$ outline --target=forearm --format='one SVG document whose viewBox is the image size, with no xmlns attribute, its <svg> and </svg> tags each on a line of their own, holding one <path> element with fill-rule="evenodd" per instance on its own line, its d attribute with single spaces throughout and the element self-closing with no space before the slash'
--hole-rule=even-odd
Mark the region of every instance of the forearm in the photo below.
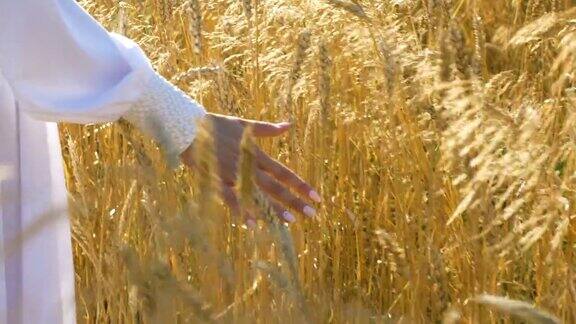
<svg viewBox="0 0 576 324">
<path fill-rule="evenodd" d="M 38 119 L 49 121 L 84 123 L 109 122 L 123 117 L 159 142 L 167 154 L 171 163 L 177 162 L 177 156 L 193 141 L 196 131 L 196 122 L 206 114 L 203 107 L 191 99 L 155 72 L 143 51 L 132 41 L 124 37 L 109 33 L 72 0 L 0 0 L 0 69 L 10 84 L 21 109 Z"/>
</svg>

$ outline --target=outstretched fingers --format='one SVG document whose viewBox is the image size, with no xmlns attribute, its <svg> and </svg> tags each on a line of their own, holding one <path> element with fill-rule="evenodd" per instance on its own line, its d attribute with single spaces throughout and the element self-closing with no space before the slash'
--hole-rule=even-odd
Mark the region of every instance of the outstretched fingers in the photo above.
<svg viewBox="0 0 576 324">
<path fill-rule="evenodd" d="M 256 170 L 256 182 L 265 193 L 267 194 L 284 207 L 284 211 L 280 214 L 286 221 L 291 222 L 295 221 L 295 217 L 290 213 L 290 209 L 309 217 L 314 217 L 317 211 L 303 200 L 292 193 L 292 192 L 269 175 L 261 170 Z"/>
<path fill-rule="evenodd" d="M 258 167 L 264 171 L 268 172 L 273 177 L 290 188 L 301 196 L 318 203 L 322 201 L 321 197 L 316 190 L 302 179 L 294 172 L 279 162 L 273 159 L 259 149 L 256 153 L 256 162 Z"/>
</svg>

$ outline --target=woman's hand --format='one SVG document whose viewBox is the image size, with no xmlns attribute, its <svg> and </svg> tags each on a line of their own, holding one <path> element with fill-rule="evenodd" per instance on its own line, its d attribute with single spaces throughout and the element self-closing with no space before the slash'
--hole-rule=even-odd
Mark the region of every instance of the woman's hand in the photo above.
<svg viewBox="0 0 576 324">
<path fill-rule="evenodd" d="M 292 126 L 288 123 L 280 123 L 276 124 L 258 121 L 249 120 L 209 113 L 206 117 L 211 124 L 212 135 L 215 148 L 215 156 L 218 166 L 222 197 L 233 213 L 237 215 L 241 214 L 239 201 L 235 186 L 238 175 L 238 168 L 240 157 L 240 146 L 245 128 L 250 127 L 254 137 L 273 137 L 282 135 Z M 313 188 L 292 171 L 257 148 L 254 155 L 255 161 L 255 171 L 254 178 L 257 185 L 271 198 L 270 202 L 278 214 L 287 222 L 295 222 L 295 217 L 289 210 L 311 217 L 316 214 L 316 210 L 311 206 L 310 202 L 321 203 L 321 197 Z M 181 156 L 184 163 L 190 167 L 194 167 L 194 150 L 192 144 Z M 246 221 L 247 225 L 252 226 L 256 223 L 252 215 L 248 215 Z"/>
</svg>

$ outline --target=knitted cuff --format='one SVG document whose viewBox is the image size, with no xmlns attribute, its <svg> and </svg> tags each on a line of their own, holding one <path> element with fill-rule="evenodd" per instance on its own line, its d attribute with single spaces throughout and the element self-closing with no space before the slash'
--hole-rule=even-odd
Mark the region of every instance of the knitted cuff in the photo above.
<svg viewBox="0 0 576 324">
<path fill-rule="evenodd" d="M 199 121 L 206 115 L 205 109 L 194 100 L 161 76 L 156 73 L 145 84 L 141 97 L 127 113 L 123 116 L 126 120 L 157 141 L 164 150 L 169 166 L 174 167 L 179 166 L 179 155 L 189 147 L 195 138 Z"/>
</svg>

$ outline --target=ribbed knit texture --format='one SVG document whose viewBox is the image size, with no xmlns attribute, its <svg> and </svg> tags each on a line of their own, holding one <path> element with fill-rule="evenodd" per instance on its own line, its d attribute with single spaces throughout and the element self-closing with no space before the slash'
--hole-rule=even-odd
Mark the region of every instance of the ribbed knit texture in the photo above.
<svg viewBox="0 0 576 324">
<path fill-rule="evenodd" d="M 196 135 L 198 122 L 206 115 L 205 109 L 198 103 L 157 73 L 147 81 L 140 100 L 136 102 L 134 107 L 123 117 L 129 122 L 146 134 L 155 139 L 165 152 L 168 164 L 173 168 L 179 165 L 179 156 L 193 141 Z"/>
</svg>

